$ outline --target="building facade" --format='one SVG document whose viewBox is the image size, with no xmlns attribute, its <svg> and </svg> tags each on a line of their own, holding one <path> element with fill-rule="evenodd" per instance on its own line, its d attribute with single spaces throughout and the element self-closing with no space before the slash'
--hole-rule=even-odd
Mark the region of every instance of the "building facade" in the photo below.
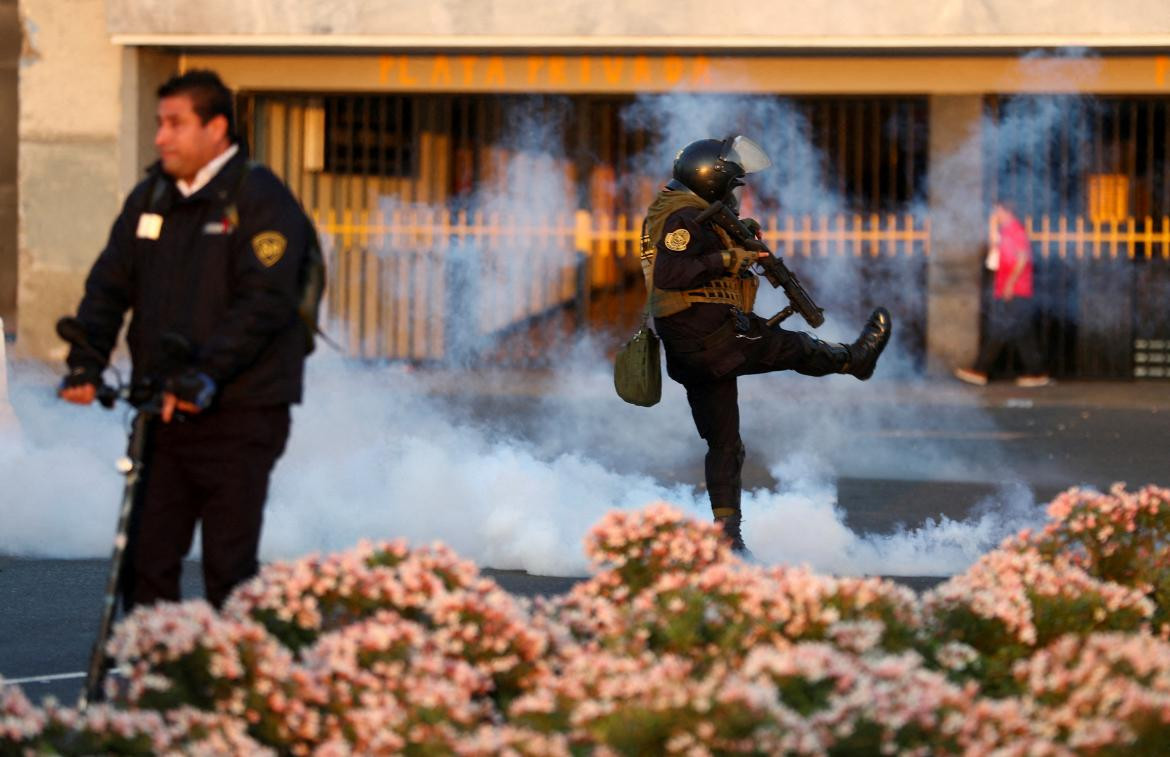
<svg viewBox="0 0 1170 757">
<path fill-rule="evenodd" d="M 988 204 L 1009 195 L 1028 217 L 1047 303 L 1043 324 L 1058 375 L 1158 375 L 1170 326 L 1163 309 L 1170 244 L 1170 21 L 1162 2 L 944 2 L 925 8 L 900 1 L 774 3 L 745 14 L 716 13 L 701 3 L 511 2 L 209 2 L 182 6 L 160 0 L 21 0 L 17 188 L 8 202 L 19 207 L 18 256 L 0 247 L 0 308 L 11 292 L 19 353 L 46 358 L 61 354 L 51 324 L 76 304 L 83 278 L 123 197 L 152 158 L 154 88 L 176 70 L 214 67 L 238 93 L 241 122 L 252 151 L 286 179 L 318 222 L 331 254 L 330 309 L 351 353 L 372 357 L 439 359 L 453 346 L 452 302 L 484 333 L 499 331 L 580 297 L 583 290 L 637 284 L 640 214 L 668 171 L 670 155 L 700 131 L 748 130 L 768 144 L 778 168 L 752 200 L 768 235 L 833 313 L 894 299 L 906 351 L 932 372 L 969 362 L 978 345 Z M 458 273 L 461 268 L 493 283 L 472 293 Z M 0 221 L 4 216 L 4 160 L 0 154 Z"/>
<path fill-rule="evenodd" d="M 16 0 L 0 0 L 0 319 L 6 323 L 5 332 L 11 331 L 10 326 L 15 327 L 17 280 L 17 124 L 18 111 L 17 88 L 17 64 L 20 54 L 20 36 Z"/>
</svg>

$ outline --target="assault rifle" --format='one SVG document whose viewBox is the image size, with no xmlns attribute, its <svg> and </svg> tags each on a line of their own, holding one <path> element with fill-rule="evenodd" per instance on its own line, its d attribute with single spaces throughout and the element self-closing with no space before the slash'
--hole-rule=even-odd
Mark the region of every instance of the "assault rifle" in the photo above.
<svg viewBox="0 0 1170 757">
<path fill-rule="evenodd" d="M 736 214 L 721 202 L 717 201 L 709 205 L 695 220 L 700 223 L 710 220 L 727 232 L 734 242 L 746 250 L 770 253 L 757 261 L 764 275 L 774 288 L 782 288 L 791 304 L 765 322 L 770 326 L 778 324 L 797 311 L 813 329 L 824 324 L 824 310 L 818 307 L 793 273 L 789 270 L 781 259 L 773 253 L 764 242 L 757 238 Z"/>
</svg>

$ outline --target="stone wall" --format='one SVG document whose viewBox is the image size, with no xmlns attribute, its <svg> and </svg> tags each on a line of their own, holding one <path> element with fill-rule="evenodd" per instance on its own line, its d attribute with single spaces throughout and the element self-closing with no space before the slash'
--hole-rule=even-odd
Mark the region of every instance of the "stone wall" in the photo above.
<svg viewBox="0 0 1170 757">
<path fill-rule="evenodd" d="M 121 123 L 121 54 L 105 35 L 105 0 L 20 0 L 20 11 L 25 39 L 20 68 L 19 151 L 19 318 L 17 347 L 21 353 L 55 357 L 64 351 L 52 328 L 57 317 L 76 308 L 85 273 L 105 239 L 120 197 L 118 153 Z"/>
<path fill-rule="evenodd" d="M 113 220 L 128 190 L 140 179 L 142 167 L 149 161 L 150 135 L 153 125 L 154 91 L 161 79 L 177 69 L 177 56 L 112 45 L 106 29 L 106 0 L 20 0 L 19 9 L 25 39 L 19 70 L 19 271 L 17 348 L 20 354 L 55 359 L 65 352 L 53 329 L 57 318 L 76 309 L 89 268 L 104 245 Z"/>
<path fill-rule="evenodd" d="M 1106 38 L 1121 47 L 1170 46 L 1170 19 L 1164 0 L 1125 0 L 1107 5 L 1093 0 L 984 0 L 944 0 L 927 4 L 890 0 L 841 0 L 804 3 L 793 0 L 745 6 L 733 13 L 706 3 L 628 3 L 615 0 L 569 0 L 544 4 L 523 0 L 433 0 L 424 4 L 413 0 L 267 0 L 178 3 L 167 0 L 0 0 L 0 316 L 17 325 L 19 353 L 55 360 L 64 350 L 52 330 L 56 318 L 75 309 L 86 273 L 102 247 L 122 199 L 152 158 L 154 90 L 179 65 L 179 48 L 259 50 L 272 45 L 334 47 L 344 53 L 375 37 L 380 45 L 442 49 L 482 46 L 546 49 L 559 47 L 733 50 L 792 47 L 912 45 L 1008 47 L 1035 43 L 1036 38 L 1068 38 L 1087 45 Z M 929 279 L 930 362 L 935 370 L 968 361 L 977 341 L 979 260 L 983 220 L 966 215 L 979 206 L 980 156 L 966 148 L 963 135 L 978 125 L 979 94 L 934 89 L 931 99 L 930 179 L 933 186 L 969 186 L 972 203 L 954 210 L 943 205 L 943 193 L 932 194 L 933 250 Z M 1147 78 L 1167 75 L 1170 65 L 1147 51 Z M 140 47 L 149 44 L 168 46 L 168 52 Z M 20 149 L 13 163 L 13 132 Z M 21 49 L 18 66 L 11 55 Z"/>
<path fill-rule="evenodd" d="M 939 38 L 1073 36 L 1092 38 L 1135 35 L 1147 37 L 1170 34 L 1170 19 L 1165 0 L 1120 0 L 1108 4 L 1093 0 L 982 0 L 939 0 L 929 3 L 900 0 L 795 0 L 722 6 L 703 2 L 626 2 L 622 0 L 563 0 L 542 3 L 529 0 L 318 0 L 312 3 L 295 0 L 207 0 L 197 3 L 181 3 L 170 0 L 109 0 L 109 30 L 116 35 L 345 35 L 403 37 L 537 38 L 564 37 L 593 38 L 658 37 L 665 46 L 692 38 L 726 38 L 733 45 L 788 38 L 803 46 L 816 45 L 819 40 L 855 38 L 860 45 L 880 43 L 883 38 Z"/>
</svg>

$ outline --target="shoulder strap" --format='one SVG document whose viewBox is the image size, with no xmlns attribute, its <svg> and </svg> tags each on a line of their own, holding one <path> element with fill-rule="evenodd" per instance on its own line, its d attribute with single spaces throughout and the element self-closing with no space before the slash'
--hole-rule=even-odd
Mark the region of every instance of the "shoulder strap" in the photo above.
<svg viewBox="0 0 1170 757">
<path fill-rule="evenodd" d="M 238 170 L 236 178 L 229 191 L 224 208 L 226 216 L 234 228 L 239 226 L 239 217 L 237 200 L 245 182 L 252 170 L 261 165 L 258 161 L 248 157 Z"/>
<path fill-rule="evenodd" d="M 147 193 L 147 200 L 143 212 L 150 213 L 154 212 L 159 205 L 166 190 L 166 183 L 161 180 L 161 171 L 153 171 Z"/>
<path fill-rule="evenodd" d="M 645 305 L 643 309 L 641 327 L 653 329 L 651 321 L 651 309 L 653 293 L 653 265 L 656 248 L 648 236 L 647 225 L 648 217 L 644 217 L 641 230 L 641 259 L 644 276 L 646 280 L 646 289 L 647 293 Z"/>
</svg>

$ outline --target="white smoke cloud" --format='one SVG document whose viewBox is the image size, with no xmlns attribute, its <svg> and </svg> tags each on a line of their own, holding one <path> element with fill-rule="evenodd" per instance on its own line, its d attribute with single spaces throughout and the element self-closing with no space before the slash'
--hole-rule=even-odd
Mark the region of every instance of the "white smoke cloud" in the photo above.
<svg viewBox="0 0 1170 757">
<path fill-rule="evenodd" d="M 937 186 L 931 198 L 919 197 L 914 213 L 932 213 L 932 223 L 955 244 L 978 246 L 986 243 L 986 218 L 971 219 L 985 202 L 983 178 L 994 183 L 998 198 L 1015 199 L 1026 213 L 1030 208 L 1060 207 L 1057 197 L 1067 188 L 1053 178 L 1064 175 L 1079 183 L 1089 158 L 1091 133 L 1088 122 L 1096 103 L 1089 95 L 1050 94 L 1054 92 L 1075 92 L 1090 85 L 1101 74 L 1101 60 L 1085 49 L 1071 48 L 1051 52 L 1037 51 L 1022 56 L 1009 81 L 1003 82 L 1004 92 L 1019 91 L 1026 93 L 1002 99 L 998 116 L 985 106 L 981 117 L 949 153 L 932 155 L 931 176 Z M 1063 140 L 1065 148 L 1054 152 L 1053 147 Z M 1035 177 L 1049 177 L 1047 184 Z"/>
<path fill-rule="evenodd" d="M 561 344 L 554 374 L 537 377 L 485 371 L 467 356 L 438 371 L 345 362 L 322 350 L 309 361 L 306 404 L 295 410 L 290 446 L 275 470 L 261 547 L 265 560 L 344 548 L 361 538 L 406 537 L 415 542 L 443 541 L 483 565 L 557 575 L 582 575 L 587 568 L 580 544 L 587 528 L 611 508 L 635 508 L 656 500 L 668 500 L 701 519 L 711 517 L 701 481 L 704 446 L 694 429 L 682 388 L 665 378 L 663 402 L 650 410 L 625 405 L 614 394 L 605 344 L 588 337 Z M 784 373 L 741 379 L 741 416 L 750 465 L 764 466 L 779 485 L 744 492 L 748 543 L 763 561 L 804 563 L 831 572 L 922 575 L 956 573 L 1005 535 L 1034 521 L 1038 513 L 1026 490 L 1003 493 L 967 521 L 941 520 L 878 536 L 850 531 L 835 492 L 836 476 L 999 481 L 1011 467 L 994 448 L 977 460 L 941 439 L 924 442 L 908 458 L 903 447 L 858 442 L 857 429 L 916 428 L 934 421 L 935 409 L 914 402 L 898 403 L 897 392 L 913 397 L 918 379 L 907 378 L 909 358 L 890 347 L 873 381 L 863 384 L 848 376 L 813 379 Z M 122 415 L 66 406 L 52 398 L 53 372 L 24 369 L 12 382 L 13 403 L 24 433 L 0 431 L 0 478 L 3 482 L 0 554 L 98 558 L 108 553 L 121 482 L 110 464 L 124 446 Z M 789 106 L 774 100 L 738 98 L 739 115 L 711 107 L 708 98 L 679 96 L 639 100 L 626 117 L 659 132 L 644 161 L 663 177 L 677 147 L 696 137 L 742 132 L 769 148 L 779 167 L 752 179 L 762 198 L 806 213 L 838 208 L 802 121 Z M 503 186 L 482 189 L 481 200 L 498 208 L 553 214 L 571 208 L 555 118 L 531 122 L 531 138 L 516 141 L 507 168 L 544 176 L 515 197 Z M 857 272 L 842 264 L 837 271 L 818 271 L 819 291 L 851 291 Z M 822 337 L 849 342 L 859 326 L 831 308 Z M 781 309 L 779 292 L 762 296 L 760 312 Z M 904 377 L 897 387 L 881 379 L 892 373 Z M 906 296 L 893 281 L 888 297 Z"/>
<path fill-rule="evenodd" d="M 701 471 L 702 441 L 695 435 L 681 388 L 668 382 L 662 403 L 651 409 L 632 408 L 614 396 L 607 365 L 580 359 L 555 385 L 533 396 L 506 384 L 475 386 L 482 396 L 512 403 L 483 423 L 463 406 L 436 392 L 441 383 L 432 376 L 400 367 L 363 367 L 324 354 L 309 361 L 309 401 L 295 410 L 290 446 L 274 472 L 262 545 L 264 559 L 290 558 L 307 552 L 343 549 L 362 538 L 405 537 L 418 544 L 440 539 L 483 565 L 553 575 L 583 575 L 587 568 L 580 542 L 588 528 L 612 508 L 635 508 L 657 500 L 670 501 L 698 518 L 709 518 L 709 506 L 702 488 L 670 480 Z M 808 563 L 817 569 L 842 573 L 947 574 L 960 570 L 998 539 L 1029 521 L 1027 509 L 965 523 L 943 522 L 889 536 L 861 536 L 848 530 L 836 498 L 824 448 L 858 416 L 848 400 L 815 419 L 825 430 L 821 438 L 780 439 L 773 430 L 792 420 L 794 407 L 785 408 L 782 395 L 807 377 L 772 376 L 746 379 L 759 385 L 745 399 L 766 402 L 744 426 L 750 455 L 768 460 L 780 488 L 746 492 L 745 507 L 749 543 L 763 561 Z M 122 414 L 64 405 L 53 398 L 50 372 L 16 377 L 14 403 L 27 434 L 4 436 L 0 452 L 0 475 L 6 483 L 0 554 L 100 558 L 108 553 L 122 482 L 111 465 L 124 445 Z"/>
</svg>

